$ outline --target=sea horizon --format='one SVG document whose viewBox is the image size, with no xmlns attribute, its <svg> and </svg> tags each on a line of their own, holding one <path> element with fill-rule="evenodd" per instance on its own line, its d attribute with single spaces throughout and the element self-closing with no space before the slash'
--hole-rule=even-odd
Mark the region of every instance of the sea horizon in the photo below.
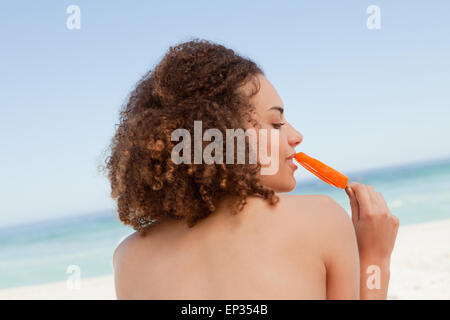
<svg viewBox="0 0 450 320">
<path fill-rule="evenodd" d="M 387 170 L 394 171 L 397 169 L 404 170 L 410 170 L 419 167 L 431 165 L 436 165 L 450 163 L 450 155 L 448 156 L 404 163 L 366 169 L 350 171 L 345 173 L 349 178 L 349 181 L 352 181 L 369 184 L 363 181 L 375 175 Z M 50 223 L 65 220 L 76 219 L 80 217 L 105 217 L 111 214 L 116 214 L 115 209 L 111 208 L 109 209 L 100 209 L 82 213 L 65 215 L 62 217 L 49 217 L 28 221 L 0 224 L 0 234 L 5 229 L 45 223 Z M 298 194 L 298 191 L 303 190 L 308 187 L 312 187 L 316 190 L 324 190 L 329 191 L 331 187 L 317 178 L 312 173 L 308 178 L 301 180 L 296 180 L 296 188 L 292 191 L 285 194 Z"/>
<path fill-rule="evenodd" d="M 115 210 L 112 208 L 108 210 L 100 210 L 89 213 L 46 219 L 25 223 L 0 226 L 0 289 L 60 281 L 65 281 L 69 275 L 67 271 L 69 266 L 79 266 L 83 278 L 112 274 L 112 254 L 122 239 L 134 231 L 131 227 L 123 225 L 120 221 Z M 347 173 L 349 180 L 371 185 L 384 196 L 392 213 L 400 218 L 400 226 L 442 220 L 450 218 L 450 157 L 423 161 Z M 311 174 L 311 178 L 299 181 L 296 187 L 290 194 L 320 194 L 329 195 L 351 214 L 348 198 L 344 190 L 328 185 Z"/>
</svg>

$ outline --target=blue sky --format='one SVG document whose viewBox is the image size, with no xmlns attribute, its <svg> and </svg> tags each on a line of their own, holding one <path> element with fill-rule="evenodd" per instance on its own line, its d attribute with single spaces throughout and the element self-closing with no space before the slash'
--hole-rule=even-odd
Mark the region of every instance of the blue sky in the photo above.
<svg viewBox="0 0 450 320">
<path fill-rule="evenodd" d="M 0 225 L 10 224 L 111 209 L 115 204 L 109 199 L 109 183 L 96 169 L 118 121 L 118 111 L 138 79 L 158 62 L 170 46 L 197 37 L 219 42 L 258 63 L 279 92 L 286 108 L 286 117 L 304 136 L 304 142 L 297 148 L 344 172 L 348 172 L 450 156 L 450 26 L 448 1 L 356 1 L 133 1 L 58 1 L 32 2 L 16 1 L 2 4 L 0 12 L 0 111 L 1 125 L 0 190 L 1 198 Z M 81 10 L 81 30 L 70 30 L 66 28 L 67 6 L 77 4 Z M 366 26 L 368 5 L 378 5 L 381 10 L 381 30 L 369 30 Z M 312 176 L 303 170 L 297 170 L 297 180 L 307 179 Z"/>
</svg>

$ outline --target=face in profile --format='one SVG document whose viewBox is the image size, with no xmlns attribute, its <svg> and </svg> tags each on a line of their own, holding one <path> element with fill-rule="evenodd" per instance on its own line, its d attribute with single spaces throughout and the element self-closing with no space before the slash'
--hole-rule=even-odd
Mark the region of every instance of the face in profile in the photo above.
<svg viewBox="0 0 450 320">
<path fill-rule="evenodd" d="M 260 174 L 261 181 L 266 187 L 274 189 L 277 192 L 288 192 L 294 190 L 296 183 L 294 173 L 297 168 L 293 161 L 293 156 L 295 153 L 295 147 L 302 142 L 303 136 L 291 126 L 284 116 L 284 105 L 276 90 L 263 74 L 257 76 L 260 83 L 260 89 L 257 94 L 250 98 L 250 102 L 255 108 L 257 120 L 258 120 L 262 129 L 266 129 L 267 135 L 266 145 L 262 144 L 264 150 L 258 149 L 258 159 L 261 160 L 260 155 L 264 153 L 268 156 L 268 162 L 262 162 L 262 168 L 266 168 L 271 166 L 279 169 L 270 174 Z M 258 136 L 260 138 L 259 129 L 257 129 Z M 277 144 L 274 147 L 273 143 Z"/>
</svg>

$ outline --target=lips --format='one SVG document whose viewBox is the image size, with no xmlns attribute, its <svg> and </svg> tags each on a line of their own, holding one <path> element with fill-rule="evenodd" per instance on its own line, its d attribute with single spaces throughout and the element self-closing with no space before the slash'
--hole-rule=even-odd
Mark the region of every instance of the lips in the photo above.
<svg viewBox="0 0 450 320">
<path fill-rule="evenodd" d="M 291 154 L 288 158 L 287 156 L 286 161 L 293 170 L 295 171 L 298 167 L 294 164 L 293 159 L 295 155 L 295 153 Z"/>
<path fill-rule="evenodd" d="M 286 160 L 290 160 L 294 158 L 295 154 L 295 152 L 293 153 L 288 157 L 287 156 Z"/>
</svg>

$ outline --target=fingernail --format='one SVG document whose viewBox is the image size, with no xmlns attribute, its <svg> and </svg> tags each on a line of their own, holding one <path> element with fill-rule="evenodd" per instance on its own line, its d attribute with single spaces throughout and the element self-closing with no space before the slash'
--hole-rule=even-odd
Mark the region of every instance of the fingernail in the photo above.
<svg viewBox="0 0 450 320">
<path fill-rule="evenodd" d="M 350 196 L 352 196 L 353 193 L 351 188 L 347 186 L 345 189 L 346 193 Z"/>
</svg>

